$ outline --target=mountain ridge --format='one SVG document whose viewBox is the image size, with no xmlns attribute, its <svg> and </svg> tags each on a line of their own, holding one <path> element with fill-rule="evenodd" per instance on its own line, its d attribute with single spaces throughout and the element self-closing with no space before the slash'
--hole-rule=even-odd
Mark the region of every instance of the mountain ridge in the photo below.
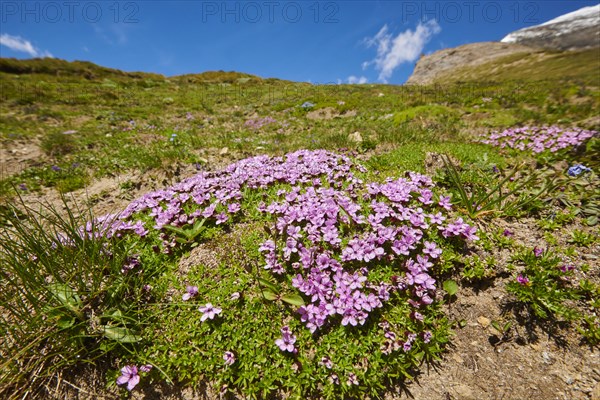
<svg viewBox="0 0 600 400">
<path fill-rule="evenodd" d="M 553 77 L 566 77 L 573 76 L 573 69 L 582 72 L 582 68 L 577 63 L 587 62 L 592 64 L 589 69 L 584 69 L 584 79 L 594 82 L 600 79 L 600 14 L 600 5 L 583 8 L 538 25 L 522 29 L 508 34 L 500 42 L 484 42 L 472 43 L 452 48 L 446 48 L 424 56 L 416 64 L 414 70 L 406 84 L 431 84 L 451 81 L 493 79 L 495 74 L 490 74 L 488 70 L 496 70 L 498 80 L 507 75 L 512 77 L 537 80 L 546 77 L 549 72 Z M 551 60 L 553 64 L 550 72 L 539 60 Z M 512 69 L 510 74 L 506 74 L 502 67 Z"/>
</svg>

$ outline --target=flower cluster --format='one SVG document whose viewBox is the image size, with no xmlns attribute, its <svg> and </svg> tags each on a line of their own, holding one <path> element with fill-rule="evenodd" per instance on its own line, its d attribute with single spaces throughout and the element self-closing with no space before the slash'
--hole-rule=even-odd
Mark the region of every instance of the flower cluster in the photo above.
<svg viewBox="0 0 600 400">
<path fill-rule="evenodd" d="M 546 150 L 556 152 L 562 149 L 578 146 L 587 140 L 599 134 L 598 132 L 576 128 L 567 129 L 556 126 L 526 126 L 507 129 L 502 132 L 493 132 L 485 137 L 481 142 L 502 148 L 507 147 L 523 151 L 531 151 L 535 153 L 540 153 Z"/>
<path fill-rule="evenodd" d="M 448 223 L 445 213 L 451 208 L 448 197 L 442 196 L 434 200 L 433 183 L 429 177 L 410 172 L 408 178 L 390 179 L 381 184 L 375 183 L 365 184 L 353 174 L 348 166 L 339 165 L 322 181 L 317 180 L 307 185 L 293 185 L 290 189 L 278 191 L 279 200 L 268 205 L 260 204 L 259 209 L 273 217 L 276 233 L 275 238 L 266 240 L 259 249 L 265 257 L 264 269 L 276 274 L 292 273 L 292 285 L 309 299 L 310 303 L 297 309 L 301 320 L 312 333 L 330 321 L 338 320 L 343 325 L 363 325 L 370 313 L 382 307 L 390 299 L 391 291 L 405 291 L 413 297 L 408 301 L 416 308 L 433 303 L 437 282 L 428 272 L 442 252 L 435 242 L 426 238 L 438 235 L 445 237 L 460 237 L 467 240 L 477 240 L 475 229 L 459 218 Z M 368 280 L 370 272 L 382 264 L 392 265 L 399 276 L 388 282 Z"/>
<path fill-rule="evenodd" d="M 169 188 L 149 193 L 134 201 L 121 214 L 102 217 L 95 221 L 97 230 L 108 237 L 129 234 L 147 236 L 150 229 L 158 230 L 163 243 L 163 251 L 168 253 L 177 243 L 169 226 L 184 229 L 202 220 L 217 225 L 229 223 L 242 213 L 249 194 L 275 186 L 279 189 L 270 202 L 253 203 L 259 211 L 272 220 L 272 236 L 264 241 L 259 249 L 264 258 L 264 268 L 277 276 L 289 274 L 292 286 L 302 294 L 307 302 L 296 310 L 300 319 L 312 333 L 329 323 L 347 326 L 364 325 L 370 314 L 382 308 L 391 299 L 401 296 L 416 310 L 431 304 L 435 299 L 437 284 L 430 270 L 442 255 L 440 242 L 444 240 L 477 240 L 475 229 L 459 218 L 451 218 L 449 212 L 452 208 L 449 197 L 436 194 L 431 177 L 411 172 L 402 178 L 366 183 L 357 175 L 367 171 L 346 156 L 321 150 L 315 151 L 301 150 L 282 157 L 259 156 L 242 160 L 216 172 L 202 172 Z M 294 353 L 296 338 L 285 326 L 276 344 L 281 350 Z M 199 309 L 202 313 L 201 321 L 215 318 L 222 310 L 209 303 Z M 399 336 L 394 342 L 408 352 L 416 337 L 408 336 L 401 341 Z M 188 286 L 181 300 L 189 300 L 197 295 L 197 287 Z M 227 353 L 226 364 L 234 359 Z M 382 276 L 382 266 L 387 270 Z"/>
<path fill-rule="evenodd" d="M 149 193 L 135 200 L 119 214 L 100 217 L 95 222 L 97 232 L 109 237 L 133 233 L 142 237 L 148 234 L 150 227 L 142 220 L 151 217 L 154 221 L 153 229 L 161 231 L 160 236 L 163 241 L 163 251 L 167 253 L 176 245 L 174 235 L 163 227 L 168 225 L 182 228 L 193 225 L 199 219 L 206 219 L 205 227 L 210 223 L 217 225 L 231 223 L 242 211 L 241 204 L 245 190 L 263 190 L 275 184 L 318 184 L 323 176 L 330 181 L 342 181 L 349 176 L 353 164 L 348 157 L 321 150 L 315 151 L 301 150 L 282 157 L 259 156 L 242 160 L 216 172 L 202 172 L 169 188 Z"/>
<path fill-rule="evenodd" d="M 330 321 L 353 326 L 364 324 L 370 313 L 383 307 L 393 291 L 406 292 L 411 305 L 417 308 L 433 303 L 437 284 L 429 271 L 443 252 L 435 240 L 456 237 L 465 240 L 477 240 L 475 229 L 459 218 L 452 221 L 448 216 L 451 206 L 449 197 L 435 195 L 433 181 L 427 176 L 410 172 L 405 178 L 389 179 L 381 183 L 364 183 L 355 173 L 366 171 L 346 156 L 321 150 L 315 151 L 302 150 L 282 157 L 260 156 L 242 160 L 216 172 L 202 172 L 167 189 L 149 193 L 134 201 L 119 215 L 102 217 L 96 221 L 99 231 L 108 236 L 119 236 L 132 233 L 142 236 L 148 235 L 148 217 L 152 218 L 163 242 L 163 251 L 168 252 L 177 244 L 167 225 L 183 228 L 203 219 L 216 225 L 231 222 L 241 211 L 245 194 L 279 184 L 276 201 L 258 204 L 258 210 L 272 218 L 277 235 L 264 242 L 260 248 L 265 260 L 264 268 L 276 274 L 292 273 L 292 285 L 311 301 L 297 310 L 301 320 L 313 332 Z M 392 266 L 394 275 L 385 280 L 369 280 L 369 274 L 383 263 Z M 221 310 L 206 304 L 201 320 L 212 319 Z M 194 286 L 186 289 L 184 301 L 194 297 L 196 292 Z"/>
</svg>

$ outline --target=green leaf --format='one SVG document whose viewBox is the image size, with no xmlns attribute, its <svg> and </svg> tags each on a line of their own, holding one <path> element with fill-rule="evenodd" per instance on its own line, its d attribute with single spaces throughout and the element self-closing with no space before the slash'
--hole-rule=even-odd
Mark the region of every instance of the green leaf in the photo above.
<svg viewBox="0 0 600 400">
<path fill-rule="evenodd" d="M 587 225 L 590 226 L 596 226 L 594 225 L 598 224 L 598 216 L 595 215 L 588 217 L 586 220 Z"/>
<path fill-rule="evenodd" d="M 99 349 L 104 352 L 106 353 L 112 351 L 116 345 L 117 344 L 113 341 L 102 341 L 99 345 Z"/>
<path fill-rule="evenodd" d="M 261 291 L 263 295 L 267 300 L 271 300 L 272 301 L 277 299 L 278 297 L 278 295 L 270 290 L 269 289 L 265 289 Z"/>
<path fill-rule="evenodd" d="M 173 232 L 181 236 L 186 237 L 188 236 L 187 232 L 184 230 L 180 228 L 173 226 L 169 225 L 165 225 L 162 227 Z"/>
<path fill-rule="evenodd" d="M 494 320 L 491 322 L 491 326 L 499 332 L 502 332 L 503 331 L 500 327 L 499 323 L 496 321 Z"/>
<path fill-rule="evenodd" d="M 192 237 L 196 237 L 203 229 L 203 226 L 207 219 L 208 218 L 204 218 L 204 219 L 196 221 L 196 222 L 193 227 L 192 233 Z"/>
<path fill-rule="evenodd" d="M 453 280 L 446 280 L 445 282 L 444 280 L 443 287 L 444 289 L 450 296 L 454 296 L 458 291 L 458 287 L 457 283 Z"/>
<path fill-rule="evenodd" d="M 141 339 L 141 337 L 137 335 L 131 330 L 127 328 L 111 326 L 106 325 L 102 327 L 104 336 L 112 340 L 122 343 L 130 343 L 139 342 Z"/>
<path fill-rule="evenodd" d="M 281 297 L 281 300 L 289 304 L 295 305 L 298 306 L 302 306 L 305 304 L 303 298 L 299 295 L 295 294 L 293 295 L 285 295 Z"/>
<path fill-rule="evenodd" d="M 65 306 L 72 308 L 78 308 L 82 305 L 80 297 L 77 294 L 71 287 L 65 284 L 55 283 L 47 286 L 47 288 L 54 296 L 58 300 Z"/>
<path fill-rule="evenodd" d="M 118 310 L 112 310 L 107 312 L 103 314 L 101 318 L 103 319 L 107 319 L 111 322 L 115 323 L 116 325 L 120 324 L 124 324 L 126 319 L 122 312 L 123 311 L 116 309 Z"/>
<path fill-rule="evenodd" d="M 275 293 L 279 292 L 279 288 L 274 284 L 271 282 L 267 280 L 262 278 L 258 278 L 259 283 L 264 287 L 271 289 L 271 291 L 275 292 Z"/>
<path fill-rule="evenodd" d="M 59 318 L 57 322 L 57 326 L 62 329 L 66 329 L 70 328 L 75 324 L 76 320 L 76 319 L 72 317 L 63 316 Z"/>
</svg>

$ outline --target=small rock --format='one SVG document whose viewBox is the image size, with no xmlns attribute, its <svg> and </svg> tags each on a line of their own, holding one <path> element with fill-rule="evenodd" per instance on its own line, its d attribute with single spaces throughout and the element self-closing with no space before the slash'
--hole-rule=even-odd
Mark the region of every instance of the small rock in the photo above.
<svg viewBox="0 0 600 400">
<path fill-rule="evenodd" d="M 356 132 L 352 133 L 348 136 L 348 140 L 357 143 L 362 143 L 363 141 L 363 139 L 361 135 L 357 130 Z"/>
<path fill-rule="evenodd" d="M 550 353 L 546 351 L 543 351 L 542 354 L 543 362 L 546 364 L 552 364 L 553 362 L 553 361 L 552 357 Z"/>
<path fill-rule="evenodd" d="M 474 394 L 472 389 L 468 386 L 463 384 L 459 384 L 455 386 L 454 385 L 453 391 L 457 394 L 457 398 L 464 400 L 475 400 L 476 398 Z"/>
<path fill-rule="evenodd" d="M 462 364 L 464 362 L 463 358 L 459 355 L 457 354 L 453 354 L 451 357 L 453 360 L 460 364 Z"/>
<path fill-rule="evenodd" d="M 591 400 L 600 400 L 600 382 L 598 382 L 594 388 L 592 390 L 590 394 L 591 398 Z"/>
<path fill-rule="evenodd" d="M 530 343 L 530 347 L 536 351 L 542 351 L 542 347 L 541 345 L 536 343 L 532 343 L 531 345 Z"/>
<path fill-rule="evenodd" d="M 487 318 L 483 316 L 481 316 L 477 318 L 478 323 L 484 328 L 487 328 L 490 324 L 491 323 L 490 319 Z"/>
<path fill-rule="evenodd" d="M 224 147 L 220 150 L 219 155 L 226 155 L 229 151 L 228 147 Z"/>
</svg>

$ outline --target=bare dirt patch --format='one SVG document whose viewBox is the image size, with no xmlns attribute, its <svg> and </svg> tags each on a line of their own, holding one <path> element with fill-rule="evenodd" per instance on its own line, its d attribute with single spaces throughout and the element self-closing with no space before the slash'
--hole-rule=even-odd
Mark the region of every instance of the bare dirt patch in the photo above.
<svg viewBox="0 0 600 400">
<path fill-rule="evenodd" d="M 356 110 L 349 110 L 341 113 L 336 109 L 332 107 L 326 107 L 320 109 L 308 112 L 306 115 L 307 118 L 313 120 L 328 120 L 336 118 L 344 118 L 353 117 L 357 115 Z"/>
<path fill-rule="evenodd" d="M 0 144 L 0 178 L 6 178 L 15 175 L 36 164 L 44 157 L 44 154 L 37 143 L 33 141 L 17 140 L 15 141 L 5 141 Z"/>
</svg>

